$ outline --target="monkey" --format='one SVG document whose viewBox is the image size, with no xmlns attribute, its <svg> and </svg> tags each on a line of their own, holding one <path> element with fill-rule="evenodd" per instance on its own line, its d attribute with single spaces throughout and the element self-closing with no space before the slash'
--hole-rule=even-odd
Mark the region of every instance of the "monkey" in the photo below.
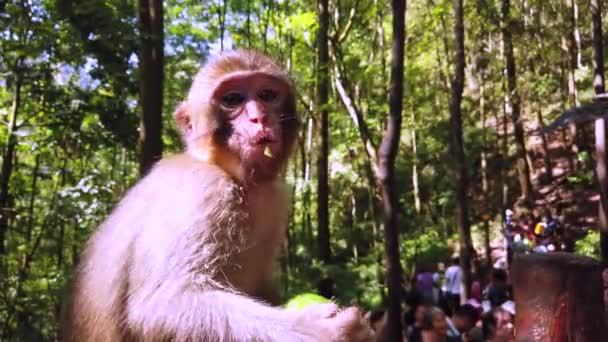
<svg viewBox="0 0 608 342">
<path fill-rule="evenodd" d="M 341 309 L 334 303 L 318 304 L 299 310 L 282 309 L 270 305 L 275 264 L 288 220 L 288 196 L 283 179 L 286 163 L 293 147 L 299 124 L 296 108 L 295 88 L 289 75 L 270 57 L 251 50 L 238 50 L 223 53 L 202 67 L 195 77 L 185 100 L 177 106 L 174 116 L 183 138 L 186 151 L 162 159 L 130 190 L 88 240 L 73 275 L 69 292 L 65 301 L 59 331 L 60 341 L 374 341 L 373 333 L 356 307 Z"/>
</svg>

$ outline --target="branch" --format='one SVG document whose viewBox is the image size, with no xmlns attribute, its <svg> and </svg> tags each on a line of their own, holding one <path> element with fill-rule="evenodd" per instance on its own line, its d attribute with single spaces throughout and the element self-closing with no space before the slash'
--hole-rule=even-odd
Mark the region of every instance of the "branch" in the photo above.
<svg viewBox="0 0 608 342">
<path fill-rule="evenodd" d="M 310 108 L 309 109 L 309 105 L 301 94 L 297 94 L 297 98 L 298 102 L 300 102 L 305 109 L 307 114 L 312 114 L 312 112 Z"/>
<path fill-rule="evenodd" d="M 368 128 L 360 112 L 351 98 L 347 93 L 340 78 L 340 74 L 337 67 L 336 67 L 334 79 L 335 86 L 345 107 L 357 129 L 364 145 L 366 153 L 371 162 L 375 174 L 377 174 L 378 161 L 377 156 L 377 149 L 370 136 Z"/>
<path fill-rule="evenodd" d="M 337 43 L 341 43 L 347 38 L 349 33 L 352 28 L 354 23 L 354 19 L 356 15 L 358 4 L 359 6 L 359 0 L 356 0 L 354 4 L 349 13 L 349 18 L 348 16 L 347 22 L 342 32 L 343 33 L 340 33 L 336 39 Z"/>
</svg>

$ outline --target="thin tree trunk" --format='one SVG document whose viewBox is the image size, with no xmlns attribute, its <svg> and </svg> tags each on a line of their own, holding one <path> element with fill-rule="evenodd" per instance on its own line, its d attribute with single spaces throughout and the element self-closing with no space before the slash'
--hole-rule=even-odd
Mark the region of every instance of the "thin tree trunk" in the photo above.
<svg viewBox="0 0 608 342">
<path fill-rule="evenodd" d="M 530 176 L 530 167 L 526 158 L 526 151 L 524 130 L 520 115 L 520 98 L 517 90 L 516 79 L 516 69 L 511 32 L 510 0 L 502 0 L 502 14 L 503 24 L 502 31 L 504 46 L 504 58 L 506 66 L 507 89 L 507 93 L 506 113 L 510 114 L 512 123 L 514 128 L 514 134 L 517 151 L 517 163 L 521 195 L 523 199 L 530 199 L 532 192 L 532 186 Z"/>
<path fill-rule="evenodd" d="M 455 62 L 454 77 L 451 84 L 450 121 L 451 150 L 454 157 L 456 190 L 458 217 L 458 225 L 460 249 L 460 264 L 462 272 L 461 300 L 463 303 L 468 299 L 471 280 L 471 251 L 473 250 L 470 232 L 470 224 L 468 216 L 468 201 L 467 194 L 469 185 L 466 164 L 463 140 L 462 115 L 461 106 L 464 83 L 465 55 L 464 38 L 463 9 L 463 0 L 454 0 L 455 28 Z"/>
<path fill-rule="evenodd" d="M 419 186 L 418 177 L 418 173 L 417 164 L 418 164 L 416 128 L 416 120 L 415 116 L 414 109 L 411 110 L 412 130 L 412 178 L 414 201 L 414 205 L 416 213 L 419 214 L 421 210 L 421 204 Z"/>
<path fill-rule="evenodd" d="M 110 171 L 110 180 L 115 181 L 115 173 L 117 166 L 118 153 L 117 152 L 118 147 L 118 143 L 115 143 L 112 148 L 111 164 Z"/>
<path fill-rule="evenodd" d="M 247 9 L 246 24 L 246 35 L 247 47 L 251 49 L 251 4 L 252 0 L 247 0 L 247 4 L 246 11 Z"/>
<path fill-rule="evenodd" d="M 435 50 L 436 60 L 438 71 L 439 79 L 444 90 L 447 95 L 450 91 L 450 82 L 449 67 L 450 63 L 449 56 L 449 45 L 446 32 L 446 28 L 444 15 L 440 14 L 441 32 L 436 32 L 437 35 L 441 35 L 446 62 L 444 67 L 444 63 L 442 62 L 440 48 L 437 46 L 435 46 Z M 434 16 L 430 9 L 436 7 L 435 0 L 428 0 L 427 10 L 430 17 Z"/>
<path fill-rule="evenodd" d="M 30 200 L 28 208 L 28 223 L 26 233 L 26 240 L 29 245 L 31 238 L 32 231 L 34 224 L 34 207 L 36 196 L 36 191 L 37 187 L 38 177 L 40 162 L 40 154 L 36 154 L 34 167 L 32 171 L 32 184 L 31 189 Z"/>
<path fill-rule="evenodd" d="M 305 215 L 304 219 L 306 239 L 309 249 L 314 251 L 314 243 L 312 233 L 312 227 L 311 210 L 310 206 L 311 202 L 311 185 L 310 185 L 312 170 L 312 164 L 313 130 L 314 124 L 312 116 L 308 118 L 306 145 L 306 156 L 307 156 L 305 168 L 305 190 L 303 196 L 304 196 L 303 207 L 305 211 Z M 315 109 L 311 103 L 311 109 Z"/>
<path fill-rule="evenodd" d="M 263 51 L 267 53 L 268 41 L 268 31 L 270 16 L 272 1 L 273 0 L 268 0 L 270 1 L 262 1 L 262 3 L 260 7 L 261 11 L 262 11 L 260 15 L 262 23 L 262 27 L 263 33 L 262 31 Z M 266 16 L 263 14 L 267 14 Z"/>
<path fill-rule="evenodd" d="M 122 167 L 120 181 L 120 193 L 124 193 L 126 190 L 128 186 L 127 181 L 126 183 L 126 178 L 128 166 L 128 156 L 127 149 L 125 148 L 121 148 L 121 154 L 122 164 L 121 162 Z"/>
<path fill-rule="evenodd" d="M 574 0 L 566 0 L 566 13 L 565 17 L 567 22 L 567 37 L 562 37 L 562 47 L 565 51 L 564 57 L 566 58 L 567 88 L 569 102 L 571 106 L 576 106 L 580 105 L 578 95 L 578 91 L 576 83 L 575 74 L 577 67 L 577 54 L 576 49 L 575 26 L 576 25 L 575 18 Z M 580 133 L 577 124 L 571 124 L 569 128 L 572 141 L 570 148 L 572 152 L 572 160 L 571 164 L 572 168 L 570 171 L 578 170 L 578 154 L 580 150 L 579 143 L 579 135 Z"/>
<path fill-rule="evenodd" d="M 220 31 L 220 51 L 224 51 L 224 37 L 226 29 L 225 21 L 226 17 L 227 7 L 229 0 L 223 0 L 223 1 L 222 5 L 218 5 L 217 10 L 218 19 Z"/>
<path fill-rule="evenodd" d="M 140 174 L 145 175 L 162 156 L 163 145 L 162 140 L 162 122 L 164 63 L 163 40 L 163 0 L 139 0 L 140 40 L 141 45 L 140 56 L 140 93 L 142 113 L 140 141 L 141 143 Z"/>
<path fill-rule="evenodd" d="M 553 178 L 553 172 L 551 160 L 550 155 L 549 156 L 550 151 L 547 138 L 545 134 L 541 134 L 541 138 L 543 151 L 543 158 L 545 169 L 545 174 L 546 182 L 550 182 Z M 538 100 L 537 119 L 541 127 L 545 127 L 542 111 L 541 102 L 539 98 Z"/>
<path fill-rule="evenodd" d="M 482 125 L 482 140 L 481 163 L 482 195 L 486 204 L 483 214 L 484 215 L 483 219 L 484 223 L 483 226 L 484 240 L 485 256 L 489 270 L 492 266 L 492 258 L 491 254 L 489 216 L 488 212 L 491 201 L 487 164 L 488 146 L 488 134 L 486 106 L 486 72 L 485 67 L 482 67 L 480 71 L 479 102 L 480 118 Z M 482 44 L 481 54 L 485 57 Z"/>
<path fill-rule="evenodd" d="M 328 203 L 329 194 L 328 175 L 328 156 L 329 152 L 328 117 L 328 112 L 329 58 L 328 41 L 329 17 L 328 0 L 319 0 L 318 5 L 319 28 L 317 33 L 318 55 L 317 108 L 320 113 L 319 127 L 320 129 L 320 141 L 321 145 L 318 158 L 318 188 L 317 193 L 318 237 L 318 255 L 320 260 L 326 263 L 330 262 L 331 258 Z"/>
<path fill-rule="evenodd" d="M 65 221 L 61 216 L 59 224 L 59 236 L 57 244 L 57 267 L 60 271 L 63 267 L 64 261 L 65 232 Z M 60 187 L 62 190 L 65 185 L 66 178 L 67 158 L 63 159 L 61 168 L 60 173 Z M 61 213 L 61 206 L 59 209 Z"/>
<path fill-rule="evenodd" d="M 533 61 L 530 62 L 530 68 L 532 73 L 535 74 L 536 70 L 542 73 L 543 71 L 544 60 L 543 56 L 545 49 L 544 32 L 542 18 L 543 9 L 541 4 L 539 4 L 537 9 L 533 16 L 534 25 L 539 28 L 534 31 L 534 36 L 538 44 L 538 52 L 535 56 Z M 548 184 L 553 178 L 553 171 L 547 136 L 546 134 L 541 134 L 541 138 L 543 151 L 543 159 L 545 171 L 544 172 L 544 179 Z M 544 127 L 545 125 L 543 117 L 542 104 L 541 98 L 537 97 L 538 108 L 537 109 L 537 120 L 540 126 Z M 539 61 L 538 65 L 535 61 Z"/>
<path fill-rule="evenodd" d="M 396 189 L 394 173 L 394 165 L 399 143 L 401 127 L 403 102 L 404 52 L 406 0 L 391 0 L 393 14 L 392 21 L 392 30 L 393 34 L 389 98 L 389 108 L 390 112 L 385 133 L 379 151 L 378 182 L 382 197 L 385 237 L 385 257 L 387 269 L 388 301 L 388 311 L 387 334 L 388 341 L 402 341 L 401 311 L 402 287 L 401 281 L 402 271 L 400 260 L 399 243 L 398 200 Z"/>
<path fill-rule="evenodd" d="M 15 150 L 17 143 L 15 132 L 17 128 L 17 119 L 21 105 L 21 93 L 23 80 L 22 67 L 23 58 L 18 58 L 16 65 L 15 82 L 14 95 L 11 108 L 11 115 L 6 140 L 6 148 L 2 160 L 2 166 L 0 178 L 0 254 L 6 254 L 6 234 L 8 230 L 9 222 L 9 215 L 11 211 L 9 207 L 9 184 L 13 169 L 13 162 L 15 155 Z"/>
<path fill-rule="evenodd" d="M 600 248 L 603 265 L 608 265 L 608 174 L 606 148 L 606 135 L 607 125 L 605 119 L 597 119 L 595 125 L 596 172 L 600 189 L 599 218 L 600 242 Z M 594 89 L 596 94 L 602 94 L 605 92 L 603 43 L 602 22 L 601 18 L 602 12 L 602 0 L 591 0 L 590 2 L 592 15 L 593 55 L 594 77 L 593 82 Z"/>
<path fill-rule="evenodd" d="M 573 4 L 573 10 L 572 8 L 573 14 L 573 38 L 575 43 L 576 49 L 576 63 L 577 69 L 582 67 L 582 56 L 581 37 L 579 25 L 579 10 L 577 2 L 573 0 L 572 6 Z"/>
<path fill-rule="evenodd" d="M 22 256 L 20 265 L 17 273 L 16 296 L 17 300 L 23 300 L 26 296 L 24 289 L 24 284 L 31 271 L 31 266 L 35 256 L 42 242 L 42 240 L 50 224 L 51 219 L 54 215 L 58 195 L 57 188 L 58 182 L 55 182 L 51 191 L 52 195 L 49 206 L 49 213 L 41 224 L 40 232 L 32 242 L 32 226 L 28 227 L 26 246 L 26 251 Z M 20 336 L 29 336 L 32 332 L 30 320 L 31 313 L 26 310 L 22 307 L 16 310 L 17 316 L 17 331 Z M 37 155 L 35 161 L 33 172 L 32 191 L 29 212 L 30 219 L 29 224 L 31 225 L 34 219 L 34 201 L 36 196 L 37 186 L 36 187 L 40 160 L 40 155 Z M 30 337 L 25 340 L 33 339 Z"/>
</svg>

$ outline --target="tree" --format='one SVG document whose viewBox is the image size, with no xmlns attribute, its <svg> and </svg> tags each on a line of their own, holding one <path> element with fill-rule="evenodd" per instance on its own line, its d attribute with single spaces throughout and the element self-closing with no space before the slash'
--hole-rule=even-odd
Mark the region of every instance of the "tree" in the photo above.
<svg viewBox="0 0 608 342">
<path fill-rule="evenodd" d="M 603 264 L 608 264 L 608 171 L 606 149 L 606 120 L 602 118 L 595 121 L 595 138 L 596 160 L 596 172 L 600 189 L 600 199 L 598 211 L 600 236 L 600 250 Z M 590 0 L 592 19 L 593 59 L 594 73 L 593 84 L 596 95 L 604 94 L 605 90 L 604 71 L 604 63 L 602 31 L 602 22 L 601 17 L 602 13 L 601 0 Z"/>
<path fill-rule="evenodd" d="M 469 184 L 466 166 L 466 160 L 463 141 L 462 114 L 461 106 L 464 86 L 465 53 L 464 40 L 463 7 L 463 0 L 455 0 L 454 5 L 455 27 L 455 57 L 454 76 L 451 83 L 450 114 L 450 130 L 451 142 L 450 146 L 454 160 L 455 170 L 455 181 L 457 204 L 457 211 L 458 227 L 460 246 L 460 264 L 462 271 L 461 302 L 468 300 L 471 280 L 471 251 L 473 250 L 471 238 L 469 217 L 468 216 L 468 200 L 467 195 Z"/>
<path fill-rule="evenodd" d="M 320 260 L 326 263 L 330 261 L 331 257 L 330 242 L 328 198 L 329 198 L 328 171 L 329 138 L 328 133 L 328 96 L 329 66 L 328 37 L 329 23 L 328 0 L 320 0 L 318 3 L 318 8 L 319 28 L 317 32 L 318 58 L 317 93 L 317 108 L 320 114 L 319 122 L 320 138 L 321 147 L 319 152 L 317 164 L 318 180 L 317 196 L 318 242 L 318 256 Z"/>
<path fill-rule="evenodd" d="M 510 115 L 512 124 L 514 128 L 514 134 L 517 151 L 517 164 L 521 195 L 523 199 L 529 199 L 532 192 L 532 185 L 530 177 L 530 168 L 526 156 L 526 150 L 524 130 L 520 115 L 521 114 L 520 99 L 517 88 L 516 79 L 516 67 L 513 49 L 512 32 L 512 25 L 510 0 L 502 0 L 501 15 L 502 13 L 502 35 L 504 46 L 503 50 L 506 72 L 507 84 L 505 98 L 505 112 Z"/>
<path fill-rule="evenodd" d="M 17 118 L 21 109 L 21 95 L 23 79 L 23 72 L 22 67 L 23 57 L 19 57 L 16 62 L 15 69 L 15 82 L 13 94 L 13 99 L 11 109 L 11 116 L 8 125 L 8 131 L 6 144 L 6 148 L 2 157 L 2 172 L 0 182 L 0 254 L 5 254 L 5 235 L 9 227 L 9 216 L 10 212 L 9 203 L 9 184 L 13 170 L 13 162 L 15 155 L 15 150 L 17 143 L 17 138 L 15 134 L 17 129 Z"/>
<path fill-rule="evenodd" d="M 164 76 L 163 9 L 163 0 L 139 0 L 140 37 L 141 46 L 140 53 L 140 98 L 142 111 L 140 137 L 141 148 L 140 163 L 140 174 L 146 174 L 156 161 L 162 157 L 163 144 L 162 139 L 163 80 Z"/>
<path fill-rule="evenodd" d="M 399 243 L 398 201 L 396 192 L 394 171 L 400 136 L 401 129 L 403 102 L 405 21 L 406 0 L 392 0 L 391 5 L 393 13 L 392 20 L 392 30 L 393 34 L 391 51 L 392 57 L 390 69 L 389 104 L 389 115 L 387 125 L 378 155 L 379 160 L 378 175 L 378 181 L 382 199 L 385 242 L 385 257 L 387 272 L 388 296 L 388 310 L 387 341 L 402 341 L 401 314 L 401 277 L 402 271 L 400 262 Z"/>
</svg>

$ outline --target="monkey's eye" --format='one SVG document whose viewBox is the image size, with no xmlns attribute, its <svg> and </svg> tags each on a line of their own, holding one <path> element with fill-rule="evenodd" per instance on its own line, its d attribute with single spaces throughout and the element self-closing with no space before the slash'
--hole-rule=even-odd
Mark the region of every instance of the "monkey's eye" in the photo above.
<svg viewBox="0 0 608 342">
<path fill-rule="evenodd" d="M 242 104 L 245 100 L 245 96 L 238 92 L 232 91 L 227 93 L 222 96 L 222 105 L 223 105 L 229 108 L 233 108 L 237 107 Z"/>
<path fill-rule="evenodd" d="M 258 98 L 262 101 L 267 103 L 271 103 L 276 101 L 279 95 L 277 91 L 270 89 L 262 89 L 258 94 Z"/>
</svg>

